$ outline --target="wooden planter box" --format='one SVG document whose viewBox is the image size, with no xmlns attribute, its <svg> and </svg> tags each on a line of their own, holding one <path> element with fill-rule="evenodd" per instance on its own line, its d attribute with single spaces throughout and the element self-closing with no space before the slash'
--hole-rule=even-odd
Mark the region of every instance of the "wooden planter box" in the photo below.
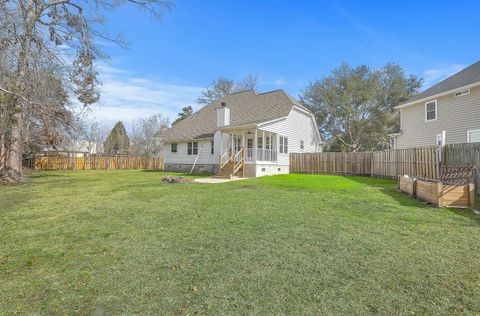
<svg viewBox="0 0 480 316">
<path fill-rule="evenodd" d="M 439 182 L 429 182 L 421 180 L 416 180 L 415 182 L 416 197 L 421 200 L 426 201 L 438 207 L 468 208 L 475 208 L 475 191 L 474 184 L 460 185 L 455 185 L 443 184 Z"/>
<path fill-rule="evenodd" d="M 414 197 L 416 193 L 416 179 L 405 176 L 399 176 L 398 183 L 398 189 L 402 192 L 406 193 L 411 196 Z"/>
</svg>

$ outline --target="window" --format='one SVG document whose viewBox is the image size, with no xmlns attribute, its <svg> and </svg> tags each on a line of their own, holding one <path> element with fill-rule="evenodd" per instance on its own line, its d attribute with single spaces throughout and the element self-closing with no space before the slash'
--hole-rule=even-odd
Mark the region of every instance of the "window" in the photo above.
<svg viewBox="0 0 480 316">
<path fill-rule="evenodd" d="M 470 94 L 470 89 L 466 89 L 455 93 L 455 97 L 459 97 L 461 96 Z"/>
<path fill-rule="evenodd" d="M 270 149 L 270 138 L 268 135 L 265 139 L 265 149 Z"/>
<path fill-rule="evenodd" d="M 300 140 L 300 149 L 303 150 L 304 148 L 304 141 L 302 140 Z"/>
<path fill-rule="evenodd" d="M 263 138 L 261 137 L 260 136 L 257 140 L 257 146 L 259 149 L 263 148 Z"/>
<path fill-rule="evenodd" d="M 197 155 L 198 153 L 198 142 L 193 142 L 193 155 Z"/>
<path fill-rule="evenodd" d="M 286 137 L 280 136 L 279 143 L 280 141 L 279 148 L 279 152 L 285 154 L 289 153 L 288 152 L 288 138 Z"/>
<path fill-rule="evenodd" d="M 469 130 L 467 133 L 467 141 L 470 143 L 476 142 L 480 142 L 480 130 Z"/>
<path fill-rule="evenodd" d="M 171 146 L 171 152 L 173 153 L 177 153 L 177 143 L 172 143 Z"/>
<path fill-rule="evenodd" d="M 430 101 L 425 103 L 425 120 L 428 121 L 432 121 L 437 119 L 437 100 L 433 100 L 435 101 Z"/>
<path fill-rule="evenodd" d="M 197 155 L 198 153 L 198 142 L 191 142 L 187 144 L 187 154 L 190 155 Z"/>
<path fill-rule="evenodd" d="M 212 139 L 211 144 L 211 153 L 213 156 L 214 152 L 214 142 Z"/>
</svg>

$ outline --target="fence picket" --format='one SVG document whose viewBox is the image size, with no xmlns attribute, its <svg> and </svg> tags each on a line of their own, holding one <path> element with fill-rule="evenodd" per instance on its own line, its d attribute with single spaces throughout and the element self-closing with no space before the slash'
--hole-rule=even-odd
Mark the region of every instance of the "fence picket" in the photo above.
<svg viewBox="0 0 480 316">
<path fill-rule="evenodd" d="M 37 170 L 103 170 L 136 169 L 152 169 L 163 170 L 164 166 L 163 157 L 69 157 L 47 156 L 45 157 L 37 157 L 26 159 L 24 161 L 24 166 Z"/>
<path fill-rule="evenodd" d="M 290 169 L 292 173 L 332 174 L 343 175 L 354 175 L 373 176 L 384 178 L 396 179 L 400 175 L 407 174 L 411 176 L 416 176 L 434 179 L 438 178 L 437 173 L 439 161 L 436 147 L 427 147 L 425 148 L 418 148 L 371 152 L 362 152 L 358 153 L 350 152 L 299 153 L 291 153 L 290 158 L 291 164 Z"/>
</svg>

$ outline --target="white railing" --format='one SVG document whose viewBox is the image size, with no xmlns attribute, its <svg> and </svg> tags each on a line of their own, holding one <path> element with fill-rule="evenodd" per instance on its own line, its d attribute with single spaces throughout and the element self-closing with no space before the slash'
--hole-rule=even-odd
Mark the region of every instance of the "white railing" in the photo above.
<svg viewBox="0 0 480 316">
<path fill-rule="evenodd" d="M 267 161 L 276 162 L 277 160 L 277 153 L 275 150 L 269 149 L 257 149 L 257 156 L 256 160 L 259 161 Z"/>
<path fill-rule="evenodd" d="M 230 161 L 231 157 L 229 156 L 229 152 L 225 152 L 227 153 L 222 154 L 219 159 L 220 165 L 220 169 L 222 168 Z"/>
<path fill-rule="evenodd" d="M 244 165 L 245 161 L 244 153 L 244 149 L 243 148 L 237 152 L 233 157 L 233 161 L 234 165 L 233 172 L 234 176 Z"/>
<path fill-rule="evenodd" d="M 249 161 L 253 161 L 254 159 L 254 149 L 252 148 L 247 148 L 246 156 L 246 160 Z"/>
<path fill-rule="evenodd" d="M 276 150 L 270 149 L 263 149 L 259 148 L 261 149 L 256 149 L 256 161 L 263 161 L 276 162 L 277 160 L 277 154 Z M 245 151 L 245 160 L 248 161 L 255 161 L 255 149 L 253 148 L 246 148 Z M 242 150 L 238 151 L 234 151 L 233 157 L 229 156 L 231 159 L 232 157 L 235 162 L 239 160 L 238 159 L 237 157 L 238 153 L 242 151 Z M 228 162 L 228 158 L 227 161 L 223 160 L 227 158 L 227 157 L 224 156 L 222 160 L 223 161 Z"/>
</svg>

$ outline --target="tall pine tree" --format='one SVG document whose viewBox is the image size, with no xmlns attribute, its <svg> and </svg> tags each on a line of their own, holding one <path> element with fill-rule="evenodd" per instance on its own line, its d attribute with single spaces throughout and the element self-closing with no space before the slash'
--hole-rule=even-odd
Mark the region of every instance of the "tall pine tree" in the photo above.
<svg viewBox="0 0 480 316">
<path fill-rule="evenodd" d="M 104 148 L 105 152 L 109 154 L 120 155 L 124 155 L 128 154 L 130 143 L 124 124 L 120 121 L 115 124 L 115 125 L 108 136 L 104 144 Z"/>
</svg>

